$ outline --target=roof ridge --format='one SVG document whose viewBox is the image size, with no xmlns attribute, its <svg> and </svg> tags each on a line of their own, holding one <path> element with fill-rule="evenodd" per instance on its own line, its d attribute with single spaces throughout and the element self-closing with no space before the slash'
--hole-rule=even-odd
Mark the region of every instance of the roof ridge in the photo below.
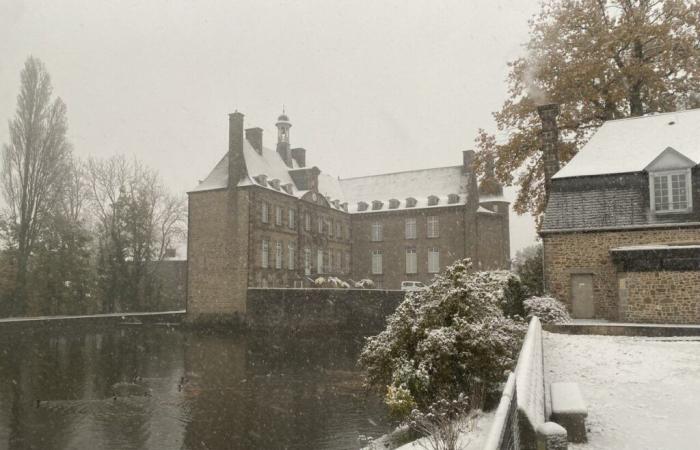
<svg viewBox="0 0 700 450">
<path fill-rule="evenodd" d="M 674 114 L 683 114 L 692 112 L 696 112 L 700 113 L 700 108 L 692 108 L 690 109 L 682 110 L 678 111 L 656 112 L 651 112 L 641 116 L 634 116 L 608 120 L 609 121 L 604 121 L 603 125 L 609 123 L 616 123 L 620 122 L 633 120 L 638 119 L 643 119 Z"/>
<path fill-rule="evenodd" d="M 414 169 L 392 172 L 388 172 L 379 174 L 342 178 L 338 179 L 341 181 L 352 180 L 364 178 L 368 178 L 379 177 L 389 175 L 401 174 L 405 173 L 416 172 L 431 170 L 441 169 L 456 168 L 461 168 L 461 165 L 451 165 L 453 166 L 431 167 L 433 168 Z"/>
</svg>

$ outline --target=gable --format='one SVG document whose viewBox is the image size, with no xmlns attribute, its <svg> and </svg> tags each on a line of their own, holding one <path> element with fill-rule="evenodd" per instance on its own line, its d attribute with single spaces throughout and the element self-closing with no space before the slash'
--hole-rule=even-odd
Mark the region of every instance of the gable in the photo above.
<svg viewBox="0 0 700 450">
<path fill-rule="evenodd" d="M 653 172 L 675 170 L 688 169 L 693 167 L 696 165 L 694 161 L 679 152 L 671 147 L 667 147 L 664 151 L 659 154 L 650 164 L 645 167 L 645 171 L 649 172 Z"/>
</svg>

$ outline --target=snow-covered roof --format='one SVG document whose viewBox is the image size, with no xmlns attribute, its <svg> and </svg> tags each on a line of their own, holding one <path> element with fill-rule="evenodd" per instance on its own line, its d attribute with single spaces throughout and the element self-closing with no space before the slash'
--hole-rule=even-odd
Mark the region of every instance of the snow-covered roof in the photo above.
<svg viewBox="0 0 700 450">
<path fill-rule="evenodd" d="M 679 112 L 665 113 L 605 122 L 570 162 L 553 176 L 554 179 L 573 177 L 635 172 L 641 172 L 665 150 L 670 147 L 696 164 L 700 163 L 700 108 Z"/>
<path fill-rule="evenodd" d="M 358 212 L 358 202 L 368 203 L 369 209 L 360 212 L 367 213 L 387 211 L 407 208 L 406 198 L 416 198 L 416 204 L 411 208 L 428 208 L 463 205 L 467 202 L 467 178 L 463 171 L 462 165 L 438 168 L 416 170 L 362 177 L 340 179 L 339 183 L 348 205 L 348 211 L 352 213 Z M 379 209 L 372 207 L 373 200 L 383 202 Z M 429 204 L 429 196 L 435 196 L 439 201 L 435 204 Z M 396 207 L 390 207 L 391 198 L 400 201 Z M 456 202 L 449 203 L 450 194 L 457 195 Z"/>
</svg>

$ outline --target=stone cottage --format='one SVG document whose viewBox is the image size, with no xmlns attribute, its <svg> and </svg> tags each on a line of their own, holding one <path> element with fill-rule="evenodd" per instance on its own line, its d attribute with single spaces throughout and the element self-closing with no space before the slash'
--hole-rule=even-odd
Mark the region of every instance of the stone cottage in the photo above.
<svg viewBox="0 0 700 450">
<path fill-rule="evenodd" d="M 506 268 L 509 263 L 509 204 L 503 197 L 502 188 L 490 176 L 480 186 L 472 169 L 473 151 L 464 151 L 461 165 L 355 178 L 342 179 L 326 174 L 309 162 L 305 148 L 291 148 L 290 134 L 292 125 L 286 113 L 278 117 L 276 149 L 264 147 L 261 128 L 244 128 L 244 115 L 237 112 L 229 115 L 229 149 L 207 177 L 188 193 L 189 211 L 188 246 L 188 310 L 192 315 L 214 313 L 245 313 L 247 288 L 307 288 L 318 277 L 335 277 L 347 281 L 371 279 L 377 288 L 399 289 L 402 281 L 430 281 L 434 275 L 457 259 L 470 256 L 478 268 Z"/>
<path fill-rule="evenodd" d="M 560 171 L 556 159 L 556 105 L 545 105 L 538 110 L 543 120 L 542 147 L 549 193 L 541 230 L 544 245 L 545 281 L 548 291 L 568 305 L 574 317 L 627 321 L 695 324 L 700 323 L 700 160 L 700 109 L 605 122 L 574 158 Z"/>
</svg>

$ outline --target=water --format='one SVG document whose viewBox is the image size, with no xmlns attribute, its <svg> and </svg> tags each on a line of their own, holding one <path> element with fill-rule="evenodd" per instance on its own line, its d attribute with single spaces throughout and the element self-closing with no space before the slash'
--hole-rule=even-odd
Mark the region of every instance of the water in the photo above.
<svg viewBox="0 0 700 450">
<path fill-rule="evenodd" d="M 70 330 L 31 333 L 27 331 L 0 334 L 0 448 L 21 449 L 289 449 L 351 449 L 359 447 L 358 435 L 379 436 L 392 428 L 380 398 L 363 390 L 356 360 L 363 340 L 359 337 L 336 338 L 274 339 L 247 336 L 205 335 L 159 327 L 122 327 L 90 331 Z"/>
</svg>

